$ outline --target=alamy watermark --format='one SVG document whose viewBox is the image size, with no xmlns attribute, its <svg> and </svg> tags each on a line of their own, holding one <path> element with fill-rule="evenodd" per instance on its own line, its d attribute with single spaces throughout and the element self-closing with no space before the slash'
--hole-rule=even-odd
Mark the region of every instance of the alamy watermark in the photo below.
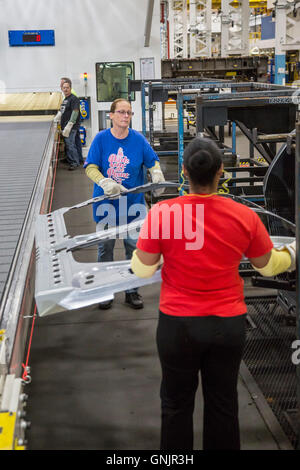
<svg viewBox="0 0 300 470">
<path fill-rule="evenodd" d="M 278 96 L 270 97 L 269 99 L 269 103 L 272 104 L 289 104 L 300 105 L 300 87 L 296 88 L 295 89 L 291 96 Z"/>
<path fill-rule="evenodd" d="M 140 230 L 140 228 L 147 215 L 147 209 L 145 205 L 139 203 L 128 206 L 127 195 L 119 199 L 119 204 L 117 209 L 111 203 L 105 203 L 98 206 L 96 213 L 97 217 L 101 217 L 101 221 L 97 223 L 97 232 L 116 228 L 116 235 L 120 238 L 130 238 L 136 240 L 140 237 L 141 239 L 168 240 L 172 239 L 179 240 L 185 240 L 184 248 L 187 250 L 200 250 L 204 244 L 204 204 L 186 204 L 182 205 L 177 203 L 170 205 L 166 203 L 161 203 L 154 206 L 151 211 L 151 223 Z M 127 230 L 122 232 L 122 226 L 127 225 L 127 215 L 134 220 L 135 225 L 128 224 Z M 140 221 L 140 225 L 136 223 Z"/>
<path fill-rule="evenodd" d="M 297 88 L 293 94 L 292 95 L 292 103 L 296 105 L 299 105 L 300 103 L 300 88 Z"/>
<path fill-rule="evenodd" d="M 295 365 L 299 365 L 300 363 L 300 340 L 294 340 L 291 346 L 293 350 L 294 348 L 295 350 L 292 354 L 291 359 L 293 364 Z"/>
</svg>

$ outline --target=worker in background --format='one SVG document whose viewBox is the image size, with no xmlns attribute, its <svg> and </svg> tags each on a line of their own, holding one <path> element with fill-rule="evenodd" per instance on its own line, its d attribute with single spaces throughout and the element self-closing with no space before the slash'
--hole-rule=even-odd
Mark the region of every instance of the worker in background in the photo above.
<svg viewBox="0 0 300 470">
<path fill-rule="evenodd" d="M 71 93 L 74 95 L 78 98 L 78 96 L 74 89 L 72 87 L 72 83 L 70 78 L 66 77 L 62 77 L 60 80 L 60 88 L 62 91 L 63 84 L 66 82 L 71 83 Z"/>
<path fill-rule="evenodd" d="M 76 135 L 79 134 L 80 120 L 80 103 L 78 98 L 73 94 L 71 92 L 72 85 L 71 80 L 66 80 L 62 86 L 62 91 L 65 97 L 62 103 L 60 110 L 57 114 L 54 119 L 55 122 L 60 122 L 62 133 L 65 143 L 66 149 L 67 161 L 69 164 L 69 170 L 76 170 L 80 165 L 80 156 L 76 144 Z"/>
<path fill-rule="evenodd" d="M 120 198 L 117 197 L 121 192 L 144 184 L 144 166 L 148 168 L 153 182 L 164 182 L 164 177 L 160 167 L 158 157 L 143 135 L 129 127 L 130 122 L 133 114 L 130 102 L 124 99 L 117 99 L 111 104 L 110 117 L 113 126 L 98 133 L 91 144 L 87 158 L 85 162 L 86 174 L 94 183 L 93 198 L 101 195 L 116 196 L 115 200 L 108 200 L 95 204 L 93 208 L 94 218 L 100 228 L 105 229 L 129 223 L 137 218 L 139 212 L 144 212 L 143 218 L 146 214 L 145 200 L 143 193 L 125 195 Z M 98 261 L 109 262 L 113 261 L 113 254 L 115 239 L 111 239 L 104 243 L 100 243 L 98 249 Z M 143 308 L 143 301 L 137 289 L 131 289 L 125 292 L 125 302 L 131 307 L 136 309 Z M 136 243 L 137 237 L 129 237 L 123 239 L 127 259 L 131 259 Z M 109 301 L 100 303 L 99 309 L 110 309 L 113 300 Z"/>
<path fill-rule="evenodd" d="M 75 142 L 79 156 L 79 160 L 80 164 L 83 164 L 84 162 L 82 151 L 82 145 L 81 140 L 80 133 L 79 130 L 76 134 L 75 138 Z M 70 79 L 66 77 L 63 77 L 61 78 L 60 87 L 62 91 L 62 87 L 65 81 L 70 82 Z M 72 87 L 71 89 L 71 93 L 77 97 L 79 97 L 78 96 L 74 89 Z"/>
<path fill-rule="evenodd" d="M 80 133 L 79 129 L 77 133 L 76 131 L 75 139 L 75 143 L 79 157 L 79 163 L 83 165 L 84 161 L 82 151 L 82 146 L 80 134 Z M 62 92 L 62 93 L 64 97 L 63 88 L 63 84 L 68 82 L 71 86 L 71 94 L 78 98 L 77 94 L 73 88 L 72 87 L 72 83 L 70 79 L 66 77 L 62 77 L 60 80 L 60 88 Z M 55 122 L 60 122 L 60 114 L 58 113 L 55 118 Z"/>
<path fill-rule="evenodd" d="M 239 265 L 243 255 L 249 259 L 255 269 L 264 276 L 273 276 L 285 271 L 295 271 L 296 242 L 275 250 L 265 227 L 256 213 L 246 206 L 217 194 L 218 183 L 223 171 L 221 152 L 214 143 L 206 139 L 195 138 L 185 149 L 183 169 L 185 177 L 189 180 L 190 192 L 186 195 L 155 204 L 149 212 L 140 232 L 137 247 L 133 254 L 131 268 L 138 277 L 151 277 L 158 267 L 163 255 L 162 278 L 157 335 L 157 345 L 162 371 L 161 396 L 162 417 L 161 430 L 161 450 L 193 450 L 193 415 L 195 394 L 198 386 L 198 373 L 201 373 L 204 402 L 203 450 L 240 450 L 237 380 L 245 342 L 246 308 L 243 291 L 243 281 L 239 275 Z M 170 213 L 177 214 L 172 219 Z"/>
</svg>

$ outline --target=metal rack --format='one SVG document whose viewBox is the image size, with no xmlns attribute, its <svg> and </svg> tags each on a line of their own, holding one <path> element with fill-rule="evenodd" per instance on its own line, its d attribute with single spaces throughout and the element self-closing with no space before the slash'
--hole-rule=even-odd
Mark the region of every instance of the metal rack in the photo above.
<svg viewBox="0 0 300 470">
<path fill-rule="evenodd" d="M 239 178 L 237 169 L 233 172 L 231 180 L 231 187 L 239 183 L 250 183 L 250 188 L 258 171 L 255 167 L 267 167 L 275 156 L 276 152 L 274 150 L 276 142 L 291 142 L 291 133 L 295 126 L 295 109 L 294 100 L 295 88 L 256 82 L 239 82 L 217 79 L 186 80 L 182 79 L 174 79 L 169 81 L 163 80 L 155 80 L 147 81 L 141 80 L 129 81 L 129 91 L 141 91 L 142 119 L 142 131 L 153 147 L 155 142 L 155 135 L 153 122 L 154 103 L 167 101 L 169 97 L 175 98 L 178 115 L 177 124 L 177 150 L 157 151 L 159 157 L 177 155 L 177 171 L 178 181 L 180 185 L 185 182 L 181 171 L 183 160 L 184 147 L 186 138 L 184 126 L 184 107 L 186 103 L 194 103 L 194 108 L 196 125 L 195 134 L 200 135 L 206 134 L 215 139 L 224 154 L 236 155 L 236 125 L 249 140 L 250 151 L 249 170 L 251 175 L 247 181 Z M 232 145 L 229 147 L 224 144 L 224 128 L 229 122 L 231 126 Z M 261 164 L 253 158 L 255 148 L 262 157 L 264 163 Z M 262 195 L 243 194 L 247 197 L 261 197 Z M 148 130 L 146 126 L 146 116 L 148 112 Z M 257 183 L 262 174 L 260 169 Z M 216 127 L 220 129 L 217 137 Z M 149 99 L 146 107 L 146 97 Z"/>
</svg>

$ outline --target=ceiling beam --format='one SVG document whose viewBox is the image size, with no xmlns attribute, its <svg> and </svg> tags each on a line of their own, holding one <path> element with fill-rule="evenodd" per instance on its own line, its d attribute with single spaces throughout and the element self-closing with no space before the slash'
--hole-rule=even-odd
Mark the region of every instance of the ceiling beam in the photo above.
<svg viewBox="0 0 300 470">
<path fill-rule="evenodd" d="M 145 28 L 145 32 L 144 34 L 145 38 L 144 47 L 149 47 L 150 43 L 151 28 L 152 24 L 153 10 L 154 4 L 154 0 L 148 0 L 147 14 L 146 19 Z"/>
</svg>

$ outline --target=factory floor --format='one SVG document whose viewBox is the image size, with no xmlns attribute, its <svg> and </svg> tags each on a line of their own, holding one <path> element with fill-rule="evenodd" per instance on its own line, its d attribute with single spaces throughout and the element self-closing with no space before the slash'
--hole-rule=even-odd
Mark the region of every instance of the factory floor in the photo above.
<svg viewBox="0 0 300 470">
<path fill-rule="evenodd" d="M 29 361 L 32 381 L 25 389 L 28 396 L 27 417 L 31 424 L 27 437 L 29 450 L 158 450 L 160 437 L 160 405 L 159 392 L 161 376 L 155 341 L 160 284 L 140 288 L 144 301 L 144 310 L 133 310 L 124 303 L 124 293 L 117 294 L 111 310 L 101 311 L 95 306 L 36 319 Z M 273 419 L 266 418 L 257 405 L 257 397 L 241 375 L 238 387 L 239 391 L 241 442 L 242 450 L 272 450 L 289 449 L 289 444 L 280 433 L 278 439 L 278 427 L 272 428 Z M 71 172 L 60 163 L 58 168 L 52 210 L 72 205 L 90 198 L 92 193 L 92 185 L 85 175 L 83 168 Z M 96 231 L 92 218 L 92 210 L 90 205 L 73 219 L 66 221 L 71 234 L 86 233 Z M 195 412 L 195 449 L 201 449 L 202 417 L 202 407 L 201 390 L 199 389 Z M 76 259 L 96 260 L 96 248 L 89 248 Z M 118 243 L 115 250 L 116 259 L 122 259 L 124 250 Z"/>
</svg>

